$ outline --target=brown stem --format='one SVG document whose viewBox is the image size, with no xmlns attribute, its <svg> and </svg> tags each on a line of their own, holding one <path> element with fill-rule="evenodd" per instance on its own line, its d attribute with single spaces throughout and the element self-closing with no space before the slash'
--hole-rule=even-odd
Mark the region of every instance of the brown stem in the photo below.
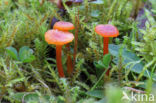
<svg viewBox="0 0 156 103">
<path fill-rule="evenodd" d="M 73 59 L 74 57 L 73 64 L 73 68 L 75 66 L 76 56 L 77 52 L 78 38 L 79 24 L 79 7 L 78 10 L 78 15 L 76 16 L 75 17 L 76 28 L 75 35 L 75 41 L 74 48 L 74 52 Z"/>
<path fill-rule="evenodd" d="M 104 37 L 103 42 L 103 55 L 104 55 L 108 54 L 109 50 L 108 47 L 109 41 L 109 37 Z M 106 73 L 107 76 L 109 76 L 109 74 L 110 70 L 108 69 Z"/>
<path fill-rule="evenodd" d="M 118 68 L 118 79 L 121 86 L 122 76 L 122 67 L 123 69 L 122 64 L 122 57 L 123 56 L 119 55 L 119 59 Z"/>
<path fill-rule="evenodd" d="M 62 49 L 62 45 L 56 45 L 56 59 L 58 71 L 60 77 L 66 77 L 64 75 L 62 63 L 61 59 L 62 55 L 61 53 Z"/>
<path fill-rule="evenodd" d="M 140 90 L 130 87 L 124 87 L 125 89 L 130 90 L 137 93 L 141 93 L 145 94 L 147 92 Z"/>
<path fill-rule="evenodd" d="M 73 71 L 73 67 L 72 60 L 70 54 L 70 44 L 67 44 L 66 47 L 68 52 L 67 55 L 67 71 L 69 75 L 71 75 Z"/>
</svg>

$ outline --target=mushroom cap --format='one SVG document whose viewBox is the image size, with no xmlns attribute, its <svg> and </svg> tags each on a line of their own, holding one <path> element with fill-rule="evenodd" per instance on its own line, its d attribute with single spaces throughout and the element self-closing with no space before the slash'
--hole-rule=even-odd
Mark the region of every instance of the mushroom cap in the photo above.
<svg viewBox="0 0 156 103">
<path fill-rule="evenodd" d="M 114 26 L 109 24 L 103 25 L 104 24 L 100 24 L 95 27 L 95 32 L 100 35 L 104 37 L 116 37 L 120 34 L 119 33 L 118 29 Z"/>
<path fill-rule="evenodd" d="M 74 38 L 73 34 L 69 32 L 65 32 L 56 30 L 48 30 L 45 34 L 45 41 L 49 44 L 62 45 L 66 44 L 70 42 L 72 42 L 72 41 Z"/>
<path fill-rule="evenodd" d="M 59 21 L 55 23 L 53 29 L 57 29 L 62 31 L 66 31 L 73 30 L 74 29 L 74 25 L 71 23 L 69 22 Z"/>
</svg>

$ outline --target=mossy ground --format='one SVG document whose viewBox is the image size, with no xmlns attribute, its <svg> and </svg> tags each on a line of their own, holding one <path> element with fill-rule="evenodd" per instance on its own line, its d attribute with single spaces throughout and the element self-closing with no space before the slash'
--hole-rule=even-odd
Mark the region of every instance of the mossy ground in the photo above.
<svg viewBox="0 0 156 103">
<path fill-rule="evenodd" d="M 61 16 L 57 5 L 47 0 L 0 0 L 0 99 L 1 103 L 69 103 L 131 103 L 131 101 L 126 101 L 122 100 L 123 92 L 130 96 L 132 92 L 137 93 L 146 93 L 147 96 L 156 95 L 155 85 L 156 77 L 155 71 L 156 67 L 156 8 L 155 0 L 101 0 L 93 1 L 83 0 L 83 3 L 79 4 L 73 4 L 72 6 L 68 6 L 65 4 L 65 0 L 62 0 L 66 10 Z M 72 76 L 68 76 L 67 69 L 67 51 L 65 47 L 63 47 L 62 58 L 63 67 L 65 72 L 66 78 L 59 78 L 56 66 L 55 51 L 55 45 L 48 45 L 45 40 L 44 35 L 47 30 L 52 29 L 51 21 L 54 17 L 60 20 L 71 22 L 75 25 L 75 29 L 71 31 L 75 36 L 75 40 L 70 45 L 70 54 L 74 62 L 74 71 Z M 111 24 L 117 27 L 120 33 L 120 35 L 116 38 L 110 38 L 109 54 L 103 57 L 103 38 L 95 33 L 94 27 L 99 24 Z M 110 69 L 110 76 L 105 75 L 106 69 Z M 77 49 L 75 60 L 74 58 L 75 49 L 74 48 Z M 144 98 L 144 102 L 151 102 L 145 98 Z M 136 103 L 142 103 L 143 101 L 136 101 Z M 75 42 L 77 42 L 76 47 L 75 46 Z"/>
</svg>

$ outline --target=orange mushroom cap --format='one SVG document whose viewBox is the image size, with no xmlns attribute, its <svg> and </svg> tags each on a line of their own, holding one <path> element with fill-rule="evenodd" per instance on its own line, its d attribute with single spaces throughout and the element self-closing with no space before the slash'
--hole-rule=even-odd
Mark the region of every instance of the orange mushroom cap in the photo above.
<svg viewBox="0 0 156 103">
<path fill-rule="evenodd" d="M 49 44 L 62 45 L 66 44 L 70 42 L 72 42 L 72 41 L 74 38 L 73 34 L 69 32 L 65 32 L 56 30 L 48 30 L 45 34 L 45 41 Z"/>
<path fill-rule="evenodd" d="M 74 29 L 74 25 L 71 23 L 69 22 L 59 21 L 55 23 L 53 29 L 57 29 L 62 31 L 66 31 L 73 30 Z"/>
<path fill-rule="evenodd" d="M 95 32 L 100 35 L 104 37 L 116 37 L 120 34 L 119 33 L 118 29 L 114 26 L 109 24 L 103 25 L 104 24 L 100 24 L 95 27 Z"/>
</svg>

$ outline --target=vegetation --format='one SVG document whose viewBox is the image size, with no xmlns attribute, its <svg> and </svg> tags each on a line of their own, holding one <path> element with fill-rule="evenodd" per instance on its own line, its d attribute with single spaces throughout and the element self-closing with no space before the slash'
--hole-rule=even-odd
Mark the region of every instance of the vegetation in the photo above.
<svg viewBox="0 0 156 103">
<path fill-rule="evenodd" d="M 83 0 L 83 3 L 74 3 L 70 6 L 67 5 L 66 0 L 62 0 L 62 3 L 66 11 L 64 16 L 60 15 L 59 9 L 55 3 L 50 2 L 51 0 L 0 0 L 0 102 L 3 103 L 133 103 L 155 103 L 156 99 L 156 70 L 156 4 L 155 0 Z M 59 20 L 66 21 L 73 23 L 76 28 L 70 32 L 74 34 L 75 39 L 70 44 L 70 52 L 64 45 L 62 49 L 62 63 L 65 75 L 65 78 L 60 78 L 57 70 L 56 61 L 55 45 L 49 45 L 45 40 L 45 34 L 51 27 L 51 21 L 54 16 Z M 110 24 L 115 26 L 119 31 L 119 36 L 115 38 L 110 38 L 109 43 L 109 54 L 103 55 L 103 37 L 98 35 L 95 31 L 95 26 L 99 24 Z M 68 75 L 67 69 L 67 58 L 70 54 L 73 64 L 73 71 L 72 75 Z M 136 96 L 136 100 L 131 97 L 133 92 Z M 130 99 L 123 99 L 125 93 Z M 108 68 L 110 71 L 109 75 L 106 75 Z"/>
</svg>

